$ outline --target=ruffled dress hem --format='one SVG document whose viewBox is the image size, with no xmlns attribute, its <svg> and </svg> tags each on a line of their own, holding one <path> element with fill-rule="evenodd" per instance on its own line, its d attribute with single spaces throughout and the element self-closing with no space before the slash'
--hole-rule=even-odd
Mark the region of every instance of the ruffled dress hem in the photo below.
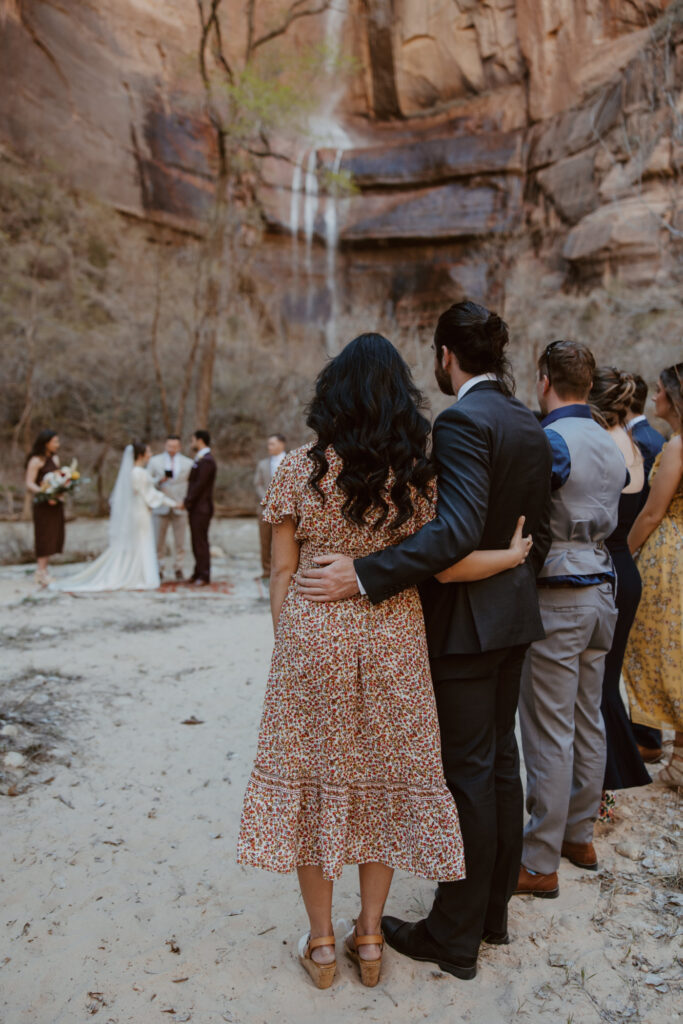
<svg viewBox="0 0 683 1024">
<path fill-rule="evenodd" d="M 455 881 L 465 877 L 465 865 L 457 810 L 447 786 L 438 791 L 385 780 L 332 783 L 309 779 L 289 780 L 269 774 L 255 768 L 245 796 L 237 855 L 237 862 L 280 873 L 289 873 L 301 866 L 320 866 L 326 880 L 338 880 L 345 865 L 376 862 L 434 881 Z"/>
</svg>

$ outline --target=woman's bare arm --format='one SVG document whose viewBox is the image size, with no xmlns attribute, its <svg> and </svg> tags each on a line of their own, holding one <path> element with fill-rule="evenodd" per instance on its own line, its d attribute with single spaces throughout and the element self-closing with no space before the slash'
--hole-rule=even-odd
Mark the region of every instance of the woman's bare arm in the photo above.
<svg viewBox="0 0 683 1024">
<path fill-rule="evenodd" d="M 41 489 L 36 482 L 38 472 L 43 463 L 39 456 L 34 456 L 29 460 L 26 471 L 25 482 L 26 490 L 32 493 L 39 493 Z"/>
<path fill-rule="evenodd" d="M 298 569 L 300 548 L 295 536 L 295 523 L 292 517 L 286 516 L 281 524 L 273 525 L 272 554 L 272 565 L 270 581 L 270 596 L 271 610 L 274 628 L 276 630 L 282 606 L 284 602 L 291 579 Z"/>
<path fill-rule="evenodd" d="M 638 550 L 663 519 L 680 482 L 683 471 L 683 448 L 680 435 L 669 442 L 663 452 L 659 467 L 654 477 L 646 503 L 636 519 L 628 536 L 628 545 L 632 553 Z"/>
<path fill-rule="evenodd" d="M 459 582 L 470 582 L 487 578 L 523 563 L 530 552 L 533 542 L 531 535 L 525 538 L 521 535 L 526 517 L 522 516 L 518 521 L 515 532 L 507 549 L 479 550 L 475 551 L 436 576 L 440 583 Z"/>
</svg>

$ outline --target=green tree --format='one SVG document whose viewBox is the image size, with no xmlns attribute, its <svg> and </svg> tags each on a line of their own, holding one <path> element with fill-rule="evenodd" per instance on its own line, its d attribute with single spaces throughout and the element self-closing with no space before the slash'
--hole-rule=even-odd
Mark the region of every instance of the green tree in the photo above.
<svg viewBox="0 0 683 1024">
<path fill-rule="evenodd" d="M 288 0 L 271 23 L 265 22 L 258 0 L 247 0 L 239 15 L 231 13 L 225 0 L 196 0 L 200 29 L 198 64 L 204 91 L 204 106 L 215 137 L 216 161 L 214 199 L 208 220 L 200 271 L 200 318 L 190 356 L 192 370 L 197 361 L 195 417 L 198 424 L 208 424 L 220 317 L 229 314 L 237 295 L 248 294 L 254 302 L 254 289 L 250 285 L 244 253 L 260 231 L 262 223 L 257 197 L 260 160 L 273 155 L 270 140 L 275 132 L 303 131 L 306 116 L 314 106 L 321 76 L 329 73 L 334 62 L 323 46 L 288 52 L 282 43 L 296 22 L 325 14 L 334 0 Z M 245 40 L 241 54 L 224 42 L 241 34 Z"/>
</svg>

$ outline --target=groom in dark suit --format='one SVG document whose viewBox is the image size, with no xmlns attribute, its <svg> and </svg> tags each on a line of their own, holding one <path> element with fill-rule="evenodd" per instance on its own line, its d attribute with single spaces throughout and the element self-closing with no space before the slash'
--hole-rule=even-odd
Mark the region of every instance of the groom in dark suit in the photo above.
<svg viewBox="0 0 683 1024">
<path fill-rule="evenodd" d="M 312 600 L 339 600 L 363 591 L 376 604 L 412 585 L 420 584 L 441 734 L 444 771 L 459 810 L 466 860 L 466 879 L 440 884 L 428 918 L 411 924 L 389 916 L 381 920 L 388 944 L 414 959 L 428 961 L 461 978 L 474 978 L 480 941 L 507 944 L 507 904 L 517 882 L 522 850 L 523 796 L 514 727 L 522 664 L 529 643 L 544 636 L 539 611 L 535 576 L 543 564 L 550 542 L 549 528 L 551 455 L 545 435 L 534 415 L 511 394 L 513 385 L 505 353 L 509 335 L 505 323 L 496 315 L 475 303 L 462 301 L 441 315 L 435 333 L 435 374 L 442 392 L 456 396 L 456 402 L 436 419 L 433 430 L 433 455 L 438 476 L 438 506 L 436 518 L 402 543 L 353 562 L 345 556 L 330 555 L 315 559 L 324 568 L 308 570 L 301 575 L 300 592 Z M 441 584 L 432 577 L 476 549 L 507 548 L 520 514 L 533 535 L 534 543 L 528 562 L 484 581 Z"/>
<path fill-rule="evenodd" d="M 188 488 L 184 503 L 188 514 L 195 565 L 190 582 L 196 586 L 207 586 L 210 582 L 210 560 L 209 531 L 210 522 L 214 512 L 213 491 L 216 474 L 216 463 L 210 450 L 210 436 L 208 431 L 200 429 L 193 434 L 191 445 L 195 457 L 189 477 Z"/>
</svg>

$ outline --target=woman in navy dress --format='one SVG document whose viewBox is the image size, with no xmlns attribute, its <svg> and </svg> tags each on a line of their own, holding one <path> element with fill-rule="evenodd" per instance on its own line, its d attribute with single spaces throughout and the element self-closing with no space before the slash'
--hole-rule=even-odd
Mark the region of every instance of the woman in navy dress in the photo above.
<svg viewBox="0 0 683 1024">
<path fill-rule="evenodd" d="M 610 821 L 615 803 L 612 791 L 648 784 L 651 780 L 646 770 L 633 735 L 627 710 L 620 693 L 620 681 L 623 661 L 629 634 L 641 596 L 641 581 L 639 571 L 628 547 L 627 536 L 644 502 L 645 477 L 643 457 L 625 427 L 636 382 L 631 374 L 621 372 L 612 367 L 600 367 L 595 373 L 590 401 L 597 419 L 605 426 L 623 455 L 630 474 L 630 480 L 620 496 L 617 527 L 606 542 L 614 564 L 617 581 L 615 600 L 618 616 L 611 649 L 606 657 L 601 708 L 606 730 L 607 752 L 603 800 L 599 819 Z"/>
</svg>

